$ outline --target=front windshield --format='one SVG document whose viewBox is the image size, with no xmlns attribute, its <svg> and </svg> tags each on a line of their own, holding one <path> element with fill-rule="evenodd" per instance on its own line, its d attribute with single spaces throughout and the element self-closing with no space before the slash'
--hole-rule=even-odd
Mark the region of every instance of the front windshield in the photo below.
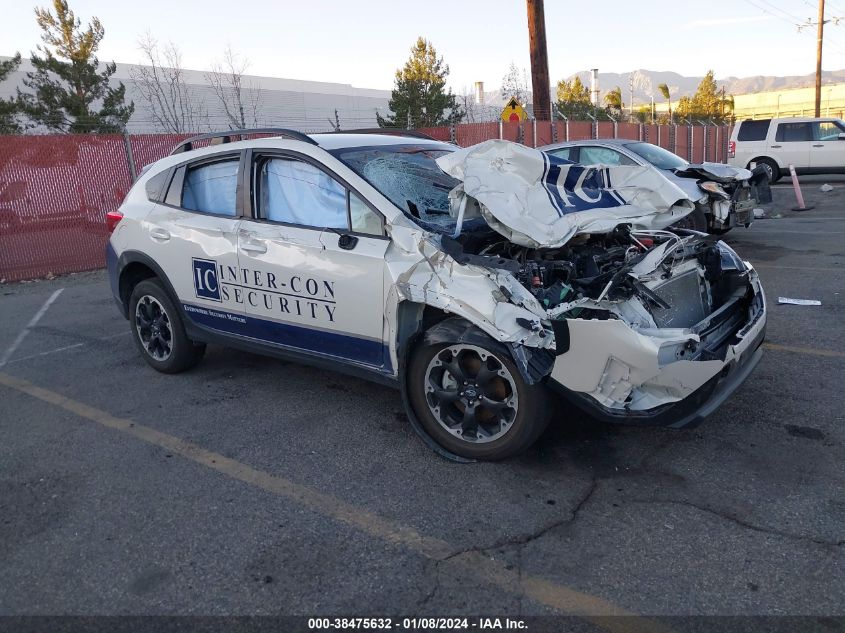
<svg viewBox="0 0 845 633">
<path fill-rule="evenodd" d="M 436 163 L 436 159 L 454 150 L 424 145 L 402 144 L 398 145 L 345 148 L 331 151 L 333 155 L 362 177 L 400 209 L 424 227 L 443 230 L 449 230 L 455 226 L 455 221 L 449 214 L 449 192 L 461 182 L 442 171 Z"/>
<path fill-rule="evenodd" d="M 630 150 L 644 159 L 659 169 L 670 170 L 686 169 L 688 165 L 686 161 L 675 154 L 653 144 L 644 142 L 636 142 L 625 145 L 626 149 Z"/>
</svg>

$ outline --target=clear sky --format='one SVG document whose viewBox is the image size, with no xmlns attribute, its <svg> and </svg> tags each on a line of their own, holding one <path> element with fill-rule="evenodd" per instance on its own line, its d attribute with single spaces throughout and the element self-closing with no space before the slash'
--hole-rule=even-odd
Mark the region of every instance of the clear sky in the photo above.
<svg viewBox="0 0 845 633">
<path fill-rule="evenodd" d="M 394 70 L 403 64 L 417 35 L 429 38 L 451 68 L 449 83 L 456 92 L 469 91 L 474 81 L 484 80 L 486 90 L 497 90 L 512 60 L 521 68 L 529 65 L 525 0 L 367 0 L 355 2 L 347 0 L 70 0 L 71 7 L 84 22 L 95 14 L 103 23 L 106 34 L 100 49 L 100 60 L 132 63 L 140 61 L 136 40 L 148 29 L 159 40 L 178 43 L 186 67 L 206 71 L 227 44 L 250 61 L 249 74 L 349 83 L 362 88 L 392 88 Z M 641 68 L 693 76 L 714 70 L 717 78 L 731 76 L 806 74 L 815 70 L 815 27 L 798 32 L 794 23 L 816 17 L 816 0 L 717 0 L 701 1 L 545 0 L 550 74 L 553 82 L 580 70 L 596 67 L 605 72 L 625 72 Z M 10 55 L 19 50 L 24 56 L 40 42 L 31 0 L 1 0 L 0 55 Z M 829 24 L 826 29 L 824 69 L 845 69 L 845 18 L 840 25 Z M 845 0 L 828 1 L 828 17 L 845 16 Z"/>
</svg>

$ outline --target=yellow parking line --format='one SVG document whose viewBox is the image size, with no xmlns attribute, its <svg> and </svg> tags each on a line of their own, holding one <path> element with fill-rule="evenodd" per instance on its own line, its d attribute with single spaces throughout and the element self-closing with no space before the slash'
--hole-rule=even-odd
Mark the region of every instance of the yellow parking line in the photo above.
<svg viewBox="0 0 845 633">
<path fill-rule="evenodd" d="M 670 630 L 659 623 L 652 620 L 606 617 L 611 616 L 629 616 L 633 614 L 601 598 L 538 577 L 520 573 L 478 551 L 470 551 L 454 556 L 459 549 L 444 540 L 422 534 L 414 529 L 293 481 L 259 470 L 185 440 L 137 423 L 128 418 L 118 418 L 104 411 L 0 371 L 0 385 L 25 394 L 108 428 L 119 431 L 183 457 L 232 478 L 295 502 L 319 514 L 353 526 L 365 534 L 404 547 L 430 559 L 457 566 L 481 580 L 495 585 L 506 591 L 524 595 L 535 602 L 567 614 L 577 615 L 613 633 L 636 631 L 661 632 Z"/>
<path fill-rule="evenodd" d="M 768 342 L 764 342 L 763 347 L 770 350 L 826 357 L 845 358 L 845 352 L 833 350 L 825 350 L 812 348 L 784 345 Z"/>
</svg>

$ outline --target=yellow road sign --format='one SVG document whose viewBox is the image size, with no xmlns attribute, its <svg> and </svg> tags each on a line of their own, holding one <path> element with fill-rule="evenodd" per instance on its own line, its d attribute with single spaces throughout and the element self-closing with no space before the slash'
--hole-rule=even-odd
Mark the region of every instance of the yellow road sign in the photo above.
<svg viewBox="0 0 845 633">
<path fill-rule="evenodd" d="M 523 121 L 527 118 L 527 114 L 523 107 L 518 102 L 516 98 L 512 97 L 505 106 L 501 114 L 502 121 L 507 122 L 519 122 Z"/>
</svg>

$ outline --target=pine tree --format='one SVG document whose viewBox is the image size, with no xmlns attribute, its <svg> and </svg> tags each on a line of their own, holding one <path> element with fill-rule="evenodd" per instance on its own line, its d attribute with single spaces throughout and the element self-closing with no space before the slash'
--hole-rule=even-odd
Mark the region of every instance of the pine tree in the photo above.
<svg viewBox="0 0 845 633">
<path fill-rule="evenodd" d="M 14 99 L 0 99 L 0 134 L 11 134 L 20 133 L 22 129 L 17 117 L 19 110 L 18 102 Z M 0 62 L 0 82 L 4 81 L 7 77 L 19 67 L 21 60 L 20 54 L 16 54 L 12 59 Z"/>
<path fill-rule="evenodd" d="M 705 119 L 720 115 L 720 98 L 717 92 L 717 86 L 714 77 L 714 72 L 709 70 L 698 86 L 696 91 L 691 100 L 691 108 L 694 115 Z"/>
<path fill-rule="evenodd" d="M 95 16 L 83 31 L 80 21 L 69 8 L 66 0 L 53 0 L 54 15 L 49 9 L 35 8 L 37 22 L 42 31 L 43 45 L 38 46 L 39 55 L 33 53 L 30 60 L 36 71 L 28 73 L 23 83 L 32 93 L 18 93 L 18 100 L 24 113 L 34 122 L 54 131 L 69 133 L 113 133 L 122 131 L 134 110 L 134 103 L 125 104 L 125 86 L 120 82 L 117 87 L 110 86 L 109 79 L 116 71 L 115 63 L 106 64 L 103 70 L 99 70 L 99 62 L 95 54 L 104 35 L 103 26 Z"/>
<path fill-rule="evenodd" d="M 576 76 L 572 81 L 560 80 L 557 85 L 557 107 L 559 112 L 568 119 L 579 120 L 586 120 L 594 108 L 591 100 L 591 96 L 589 87 L 584 85 L 579 76 Z"/>
<path fill-rule="evenodd" d="M 464 117 L 464 113 L 451 90 L 446 90 L 445 85 L 449 70 L 442 57 L 438 57 L 435 49 L 431 43 L 420 37 L 411 49 L 411 54 L 403 68 L 397 70 L 395 76 L 395 84 L 388 106 L 393 116 L 385 117 L 377 114 L 379 127 L 431 127 L 456 123 Z"/>
</svg>

